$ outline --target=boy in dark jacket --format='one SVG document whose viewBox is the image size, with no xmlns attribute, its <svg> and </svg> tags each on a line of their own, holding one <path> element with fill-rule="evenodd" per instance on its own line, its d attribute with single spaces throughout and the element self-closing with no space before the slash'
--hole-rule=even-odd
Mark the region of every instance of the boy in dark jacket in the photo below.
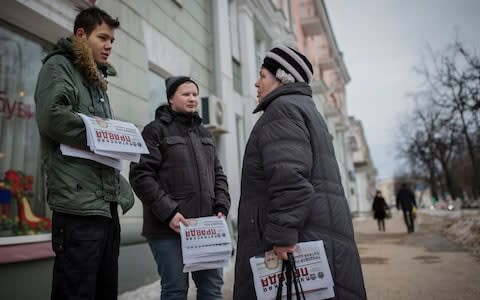
<svg viewBox="0 0 480 300">
<path fill-rule="evenodd" d="M 120 176 L 119 171 L 93 161 L 74 157 L 62 156 L 59 145 L 64 144 L 88 151 L 85 126 L 78 113 L 105 118 L 112 118 L 105 77 L 116 74 L 107 61 L 112 49 L 115 29 L 119 27 L 119 22 L 99 8 L 91 7 L 80 12 L 75 19 L 73 36 L 59 41 L 52 52 L 46 57 L 38 78 L 35 94 L 36 116 L 41 138 L 43 160 L 47 177 L 48 203 L 53 212 L 52 247 L 56 254 L 53 273 L 52 292 L 52 299 L 116 299 L 118 290 L 118 260 L 120 240 L 120 227 L 117 210 L 117 204 L 125 212 L 133 206 L 134 198 L 126 180 Z"/>
<path fill-rule="evenodd" d="M 227 179 L 216 155 L 214 139 L 210 133 L 201 123 L 201 119 L 197 113 L 198 101 L 198 85 L 188 76 L 166 78 L 166 89 L 169 105 L 160 106 L 156 111 L 155 119 L 144 128 L 142 134 L 150 153 L 142 156 L 139 164 L 131 163 L 130 183 L 143 204 L 144 221 L 142 234 L 147 238 L 158 267 L 158 272 L 161 278 L 161 299 L 187 300 L 188 284 L 188 273 L 183 273 L 183 264 L 179 231 L 181 223 L 188 225 L 185 219 L 215 215 L 219 217 L 226 217 L 230 207 Z M 218 300 L 222 299 L 222 269 L 213 269 L 192 272 L 192 277 L 196 285 L 198 299 L 207 299 Z"/>
</svg>

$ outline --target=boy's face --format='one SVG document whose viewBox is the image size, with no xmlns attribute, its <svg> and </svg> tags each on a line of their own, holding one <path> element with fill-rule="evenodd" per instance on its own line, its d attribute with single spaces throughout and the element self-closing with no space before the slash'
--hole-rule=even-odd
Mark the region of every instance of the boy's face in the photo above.
<svg viewBox="0 0 480 300">
<path fill-rule="evenodd" d="M 115 40 L 114 35 L 114 28 L 112 28 L 104 22 L 98 26 L 89 34 L 86 33 L 82 27 L 78 29 L 75 35 L 86 39 L 87 45 L 91 48 L 94 60 L 98 63 L 102 64 L 106 63 L 108 58 L 111 53 L 113 41 Z"/>
<path fill-rule="evenodd" d="M 197 88 L 195 84 L 191 82 L 185 82 L 178 87 L 174 94 L 169 100 L 172 110 L 178 112 L 182 112 L 191 113 L 197 111 L 198 103 L 198 92 Z"/>
</svg>

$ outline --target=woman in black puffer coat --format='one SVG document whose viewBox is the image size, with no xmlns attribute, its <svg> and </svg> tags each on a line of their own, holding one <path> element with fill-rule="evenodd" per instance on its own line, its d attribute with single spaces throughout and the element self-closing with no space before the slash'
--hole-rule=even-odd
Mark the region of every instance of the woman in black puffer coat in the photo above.
<svg viewBox="0 0 480 300">
<path fill-rule="evenodd" d="M 312 66 L 305 56 L 286 46 L 277 46 L 266 54 L 256 85 L 259 104 L 254 112 L 264 111 L 253 128 L 246 147 L 243 164 L 241 190 L 238 215 L 238 247 L 235 270 L 234 300 L 256 299 L 249 259 L 253 256 L 261 255 L 272 248 L 278 256 L 286 259 L 288 253 L 293 252 L 297 243 L 306 241 L 323 240 L 334 283 L 335 299 L 366 299 L 363 277 L 349 208 L 345 196 L 330 134 L 312 99 L 312 91 L 309 83 L 312 77 Z"/>
</svg>

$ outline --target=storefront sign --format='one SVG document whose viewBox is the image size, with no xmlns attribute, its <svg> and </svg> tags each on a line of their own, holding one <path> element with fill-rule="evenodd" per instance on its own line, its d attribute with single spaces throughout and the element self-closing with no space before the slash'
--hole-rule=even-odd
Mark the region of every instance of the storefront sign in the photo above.
<svg viewBox="0 0 480 300">
<path fill-rule="evenodd" d="M 0 115 L 6 115 L 8 120 L 10 120 L 14 117 L 21 119 L 31 119 L 35 114 L 32 105 L 25 103 L 22 101 L 15 100 L 15 101 L 9 99 L 6 91 L 0 91 Z"/>
</svg>

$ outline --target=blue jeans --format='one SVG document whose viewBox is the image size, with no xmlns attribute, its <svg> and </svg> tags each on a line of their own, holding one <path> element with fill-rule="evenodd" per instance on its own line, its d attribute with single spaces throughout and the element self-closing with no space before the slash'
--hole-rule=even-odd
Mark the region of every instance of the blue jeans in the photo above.
<svg viewBox="0 0 480 300">
<path fill-rule="evenodd" d="M 189 285 L 189 280 L 188 273 L 183 273 L 183 264 L 180 239 L 148 239 L 149 244 L 157 265 L 159 275 L 161 279 L 161 300 L 187 300 L 187 296 Z M 222 300 L 223 274 L 223 269 L 216 269 L 204 270 L 192 272 L 192 278 L 197 288 L 197 300 Z"/>
</svg>

